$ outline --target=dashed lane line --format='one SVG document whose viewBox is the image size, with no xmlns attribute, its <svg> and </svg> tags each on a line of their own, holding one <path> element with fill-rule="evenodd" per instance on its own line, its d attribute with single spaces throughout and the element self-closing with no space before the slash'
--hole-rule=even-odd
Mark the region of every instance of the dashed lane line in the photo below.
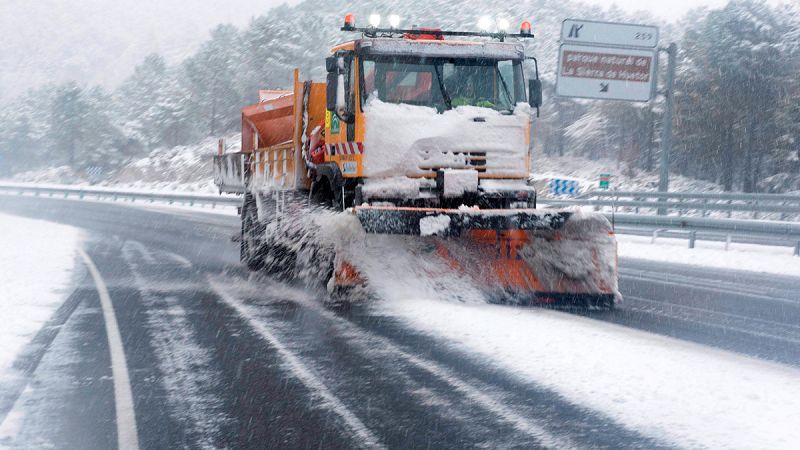
<svg viewBox="0 0 800 450">
<path fill-rule="evenodd" d="M 325 406 L 338 415 L 358 438 L 361 444 L 370 449 L 384 448 L 384 446 L 368 427 L 327 387 L 327 385 L 306 366 L 295 353 L 290 350 L 268 327 L 253 318 L 253 312 L 245 305 L 222 289 L 214 282 L 209 280 L 212 288 L 222 301 L 234 310 L 247 321 L 251 328 L 255 331 L 274 348 L 283 359 L 293 375 L 315 394 L 323 399 Z"/>
<path fill-rule="evenodd" d="M 506 423 L 510 423 L 514 428 L 532 437 L 540 442 L 541 446 L 548 448 L 579 448 L 578 444 L 567 437 L 554 435 L 530 418 L 516 412 L 499 400 L 478 387 L 459 378 L 442 366 L 434 362 L 407 352 L 394 344 L 388 339 L 357 327 L 350 322 L 335 315 L 328 311 L 320 304 L 295 298 L 293 301 L 311 309 L 340 326 L 346 331 L 362 338 L 391 355 L 404 359 L 411 364 L 427 372 L 448 384 L 485 410 L 495 415 Z M 208 281 L 214 291 L 228 304 L 233 307 L 254 326 L 265 327 L 254 318 L 256 312 L 251 308 L 224 290 L 222 285 L 209 276 Z"/>
<path fill-rule="evenodd" d="M 138 450 L 139 447 L 136 422 L 132 392 L 122 340 L 111 299 L 107 287 L 96 266 L 86 252 L 82 249 L 78 249 L 81 257 L 86 265 L 94 281 L 102 308 L 112 364 L 112 372 L 114 387 L 118 448 L 122 450 Z"/>
</svg>

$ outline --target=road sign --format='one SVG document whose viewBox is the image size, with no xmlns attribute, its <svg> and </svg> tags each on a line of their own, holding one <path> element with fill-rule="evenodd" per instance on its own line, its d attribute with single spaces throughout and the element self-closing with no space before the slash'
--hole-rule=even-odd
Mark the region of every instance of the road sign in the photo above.
<svg viewBox="0 0 800 450">
<path fill-rule="evenodd" d="M 658 28 L 653 26 L 632 24 L 600 22 L 575 19 L 567 19 L 562 22 L 561 42 L 588 45 L 618 46 L 656 49 L 658 43 Z"/>
<path fill-rule="evenodd" d="M 572 195 L 580 193 L 580 186 L 577 180 L 555 179 L 551 179 L 549 182 L 550 193 L 553 195 L 557 195 L 568 194 Z"/>
<path fill-rule="evenodd" d="M 607 46 L 598 46 L 562 44 L 560 48 L 556 88 L 556 94 L 560 96 L 598 99 L 638 101 L 645 102 L 651 99 L 655 90 L 655 73 L 657 62 L 657 54 L 655 49 L 636 49 Z"/>
<path fill-rule="evenodd" d="M 599 176 L 599 188 L 602 189 L 609 189 L 610 185 L 610 174 L 605 173 L 601 173 Z"/>
</svg>

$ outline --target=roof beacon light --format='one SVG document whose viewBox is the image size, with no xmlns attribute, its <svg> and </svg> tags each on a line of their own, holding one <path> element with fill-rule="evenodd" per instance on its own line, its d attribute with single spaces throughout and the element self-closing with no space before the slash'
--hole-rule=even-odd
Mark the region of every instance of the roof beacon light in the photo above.
<svg viewBox="0 0 800 450">
<path fill-rule="evenodd" d="M 492 25 L 492 21 L 490 17 L 485 16 L 480 18 L 478 22 L 478 26 L 481 30 L 485 31 L 489 31 Z"/>
<path fill-rule="evenodd" d="M 508 32 L 508 31 L 510 27 L 510 21 L 504 18 L 498 18 L 497 21 L 497 27 L 499 31 L 504 32 Z"/>
<path fill-rule="evenodd" d="M 520 28 L 520 35 L 526 35 L 528 36 L 532 34 L 531 31 L 531 22 L 527 20 L 525 20 L 521 23 Z"/>
<path fill-rule="evenodd" d="M 355 17 L 353 13 L 347 13 L 345 16 L 343 29 L 347 30 L 351 30 L 355 28 Z"/>
<path fill-rule="evenodd" d="M 380 24 L 381 20 L 381 16 L 378 14 L 371 14 L 369 17 L 369 22 L 372 27 L 377 28 Z"/>
<path fill-rule="evenodd" d="M 399 15 L 393 14 L 388 16 L 388 20 L 391 28 L 398 28 L 398 27 L 400 23 L 400 19 Z"/>
</svg>

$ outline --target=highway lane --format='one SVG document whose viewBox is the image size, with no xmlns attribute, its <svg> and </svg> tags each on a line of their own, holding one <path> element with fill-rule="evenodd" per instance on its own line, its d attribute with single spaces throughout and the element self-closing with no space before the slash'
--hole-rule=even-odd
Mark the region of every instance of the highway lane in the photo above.
<svg viewBox="0 0 800 450">
<path fill-rule="evenodd" d="M 247 273 L 238 263 L 237 245 L 230 240 L 239 228 L 236 217 L 174 210 L 156 211 L 105 203 L 0 196 L 0 211 L 60 222 L 88 230 L 85 248 L 103 276 L 113 299 L 128 360 L 141 448 L 432 447 L 652 447 L 669 446 L 621 426 L 610 419 L 567 402 L 549 390 L 517 380 L 511 375 L 361 306 L 335 312 L 322 306 L 318 292 L 285 284 L 262 275 Z M 627 301 L 619 311 L 586 313 L 593 318 L 797 366 L 800 362 L 799 298 L 796 279 L 628 260 L 621 260 L 621 287 Z M 89 275 L 79 272 L 76 288 L 54 320 L 61 324 L 57 333 L 43 333 L 19 362 L 26 382 L 0 386 L 0 418 L 18 421 L 14 439 L 0 444 L 22 448 L 48 444 L 58 448 L 109 448 L 116 440 L 110 363 L 96 287 Z"/>
</svg>

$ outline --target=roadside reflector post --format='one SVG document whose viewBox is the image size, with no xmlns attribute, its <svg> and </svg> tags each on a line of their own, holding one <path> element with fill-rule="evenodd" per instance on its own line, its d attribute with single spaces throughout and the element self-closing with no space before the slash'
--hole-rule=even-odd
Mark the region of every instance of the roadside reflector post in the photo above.
<svg viewBox="0 0 800 450">
<path fill-rule="evenodd" d="M 732 241 L 732 235 L 730 234 L 728 234 L 726 238 L 725 249 L 725 251 L 729 251 L 729 247 Z"/>
<path fill-rule="evenodd" d="M 693 249 L 695 248 L 696 232 L 697 231 L 690 231 L 689 234 L 689 249 Z"/>
<path fill-rule="evenodd" d="M 794 256 L 800 256 L 800 241 L 799 239 L 796 243 L 794 250 Z"/>
</svg>

